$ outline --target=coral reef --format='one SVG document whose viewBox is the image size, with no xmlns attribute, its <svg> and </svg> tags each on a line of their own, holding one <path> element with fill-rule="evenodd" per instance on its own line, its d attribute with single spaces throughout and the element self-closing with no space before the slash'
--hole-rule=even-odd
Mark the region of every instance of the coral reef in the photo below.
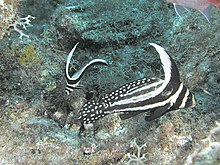
<svg viewBox="0 0 220 165">
<path fill-rule="evenodd" d="M 80 3 L 76 1 L 71 1 L 65 4 L 67 6 L 61 6 L 57 8 L 52 16 L 52 20 L 50 23 L 50 29 L 45 31 L 54 42 L 60 41 L 63 43 L 58 43 L 58 47 L 63 47 L 68 48 L 72 47 L 68 41 L 81 40 L 88 42 L 87 46 L 97 45 L 106 46 L 104 45 L 130 44 L 136 42 L 140 38 L 146 38 L 152 34 L 152 29 L 156 27 L 154 27 L 154 19 L 158 19 L 155 12 L 149 17 L 146 16 L 151 13 L 147 9 L 152 8 L 151 4 L 145 1 L 133 2 L 129 0 L 125 0 L 122 4 L 120 0 L 114 1 L 113 0 L 107 1 L 103 0 L 99 0 L 93 1 L 87 0 Z M 56 31 L 58 35 L 54 35 L 53 30 L 57 30 Z M 142 14 L 143 12 L 147 12 L 146 14 Z M 132 10 L 128 10 L 129 7 Z"/>
<path fill-rule="evenodd" d="M 212 129 L 211 129 L 210 133 L 207 137 L 207 138 L 201 140 L 200 144 L 198 143 L 194 152 L 187 157 L 186 163 L 187 165 L 196 164 L 194 165 L 201 164 L 213 165 L 219 163 L 220 153 L 220 123 L 216 121 L 216 125 L 218 125 Z"/>
<path fill-rule="evenodd" d="M 54 0 L 42 1 L 26 0 L 20 1 L 0 0 L 0 119 L 0 164 L 73 164 L 98 165 L 113 164 L 117 165 L 134 164 L 138 162 L 153 165 L 188 164 L 219 164 L 219 148 L 220 88 L 219 41 L 220 37 L 219 18 L 220 10 L 214 7 L 211 8 L 212 16 L 210 25 L 198 12 L 185 13 L 183 21 L 178 20 L 172 5 L 160 0 L 139 1 L 123 0 L 87 0 L 83 1 L 75 0 Z M 195 95 L 197 105 L 193 108 L 175 111 L 164 116 L 154 121 L 146 122 L 143 115 L 139 115 L 127 120 L 120 120 L 118 114 L 109 115 L 97 122 L 93 129 L 80 133 L 80 124 L 77 118 L 80 110 L 85 101 L 95 98 L 107 93 L 128 82 L 144 77 L 161 77 L 162 71 L 158 56 L 154 50 L 149 46 L 149 41 L 162 45 L 176 62 L 183 82 Z M 66 59 L 69 52 L 78 41 L 80 43 L 71 61 L 70 68 L 71 75 L 88 61 L 99 58 L 104 59 L 109 62 L 109 67 L 93 67 L 82 77 L 81 82 L 84 88 L 73 91 L 69 96 L 65 95 L 65 79 L 64 72 Z M 34 26 L 24 33 L 23 25 L 15 24 L 19 19 L 29 15 L 36 16 Z M 19 30 L 21 40 L 15 35 L 5 35 L 15 28 L 14 23 Z M 31 23 L 27 20 L 20 20 L 24 23 Z M 30 39 L 23 39 L 28 34 Z"/>
<path fill-rule="evenodd" d="M 35 17 L 28 15 L 27 17 L 23 17 L 23 18 L 18 16 L 18 9 L 20 1 L 18 0 L 8 0 L 10 1 L 5 0 L 1 0 L 0 3 L 0 41 L 4 36 L 6 34 L 10 35 L 10 28 L 20 34 L 19 39 L 22 39 L 22 37 L 26 37 L 29 38 L 29 36 L 24 33 L 23 33 L 22 29 L 26 31 L 27 27 L 31 26 L 30 22 L 31 19 L 35 19 Z"/>
<path fill-rule="evenodd" d="M 147 154 L 145 154 L 141 155 L 141 152 L 142 148 L 147 147 L 147 143 L 144 144 L 139 147 L 136 142 L 136 139 L 134 139 L 134 140 L 131 145 L 132 145 L 137 148 L 137 155 L 133 154 L 127 153 L 127 157 L 130 159 L 125 163 L 128 165 L 133 165 L 131 164 L 135 165 L 139 164 L 137 165 L 142 165 L 146 164 L 147 159 L 145 155 Z"/>
<path fill-rule="evenodd" d="M 22 54 L 22 55 L 19 60 L 18 59 L 20 65 L 23 66 L 31 66 L 35 63 L 40 63 L 40 59 L 38 54 L 37 54 L 33 45 L 28 45 L 24 50 Z"/>
</svg>

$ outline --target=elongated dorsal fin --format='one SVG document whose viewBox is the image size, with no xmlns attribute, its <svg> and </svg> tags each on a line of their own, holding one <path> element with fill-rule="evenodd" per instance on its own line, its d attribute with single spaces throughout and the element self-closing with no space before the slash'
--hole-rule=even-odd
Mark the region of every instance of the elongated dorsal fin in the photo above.
<svg viewBox="0 0 220 165">
<path fill-rule="evenodd" d="M 65 75 L 67 80 L 71 80 L 71 78 L 69 74 L 69 70 L 68 72 L 69 68 L 69 65 L 74 52 L 76 48 L 79 43 L 79 41 L 73 48 L 70 52 L 67 58 L 66 66 L 65 71 Z"/>
<path fill-rule="evenodd" d="M 90 67 L 94 65 L 104 65 L 108 66 L 108 65 L 107 61 L 106 61 L 102 59 L 96 59 L 92 60 L 88 63 L 86 64 L 77 71 L 71 76 L 69 74 L 69 65 L 74 52 L 76 48 L 79 43 L 77 43 L 70 52 L 67 59 L 65 71 L 65 75 L 67 83 L 66 90 L 65 90 L 68 95 L 71 91 L 73 91 L 74 88 L 80 88 L 83 86 L 79 84 L 82 77 L 86 70 Z"/>
<path fill-rule="evenodd" d="M 177 67 L 174 61 L 170 56 L 171 55 L 167 54 L 163 47 L 162 47 L 158 45 L 153 43 L 148 43 L 153 46 L 159 54 L 160 55 L 160 59 L 162 63 L 163 71 L 164 69 L 165 79 L 165 83 L 167 83 L 167 84 L 171 81 L 178 81 L 179 83 L 180 79 L 179 72 Z"/>
</svg>

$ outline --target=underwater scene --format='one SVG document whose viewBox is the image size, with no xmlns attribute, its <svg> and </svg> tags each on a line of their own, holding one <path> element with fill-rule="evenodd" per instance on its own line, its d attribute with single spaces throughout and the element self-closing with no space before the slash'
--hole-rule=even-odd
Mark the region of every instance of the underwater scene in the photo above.
<svg viewBox="0 0 220 165">
<path fill-rule="evenodd" d="M 0 0 L 0 165 L 23 164 L 58 165 L 62 164 L 70 165 L 220 165 L 220 0 Z"/>
</svg>

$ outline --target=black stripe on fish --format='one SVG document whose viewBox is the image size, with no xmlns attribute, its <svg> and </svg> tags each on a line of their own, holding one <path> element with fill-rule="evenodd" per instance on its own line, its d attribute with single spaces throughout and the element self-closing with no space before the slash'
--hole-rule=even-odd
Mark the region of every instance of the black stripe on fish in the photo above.
<svg viewBox="0 0 220 165">
<path fill-rule="evenodd" d="M 138 95 L 138 91 L 137 87 L 142 86 L 147 86 L 152 90 L 156 90 L 152 88 L 155 88 L 159 83 L 160 85 L 163 81 L 164 80 L 153 78 L 151 79 L 143 78 L 136 81 L 131 82 L 122 86 L 116 90 L 111 92 L 112 93 L 107 94 L 103 97 L 102 97 L 97 101 L 93 100 L 88 102 L 84 104 L 79 114 L 79 119 L 81 122 L 89 124 L 89 123 L 93 123 L 100 118 L 104 117 L 105 115 L 109 114 L 106 110 L 110 107 L 113 102 L 120 100 L 120 99 L 126 97 L 124 96 L 126 93 L 128 94 L 132 93 L 134 95 Z"/>
<path fill-rule="evenodd" d="M 167 107 L 168 109 L 173 106 L 174 106 L 183 88 L 183 84 L 181 83 L 178 85 L 177 83 L 175 87 L 170 88 L 169 85 L 164 89 L 162 93 L 153 97 L 147 97 L 146 93 L 143 93 L 141 94 L 137 97 L 133 97 L 129 98 L 129 101 L 130 103 L 126 103 L 129 102 L 125 100 L 122 100 L 118 102 L 113 103 L 111 106 L 112 107 L 108 109 L 108 112 L 126 112 L 126 113 L 134 111 L 140 111 L 144 112 L 147 111 L 151 111 L 156 108 L 162 107 L 168 104 L 171 106 Z M 152 92 L 154 91 L 150 92 L 148 93 L 154 93 Z"/>
<path fill-rule="evenodd" d="M 187 95 L 186 100 L 184 106 L 180 107 L 182 108 L 189 107 L 192 105 L 195 105 L 195 100 L 193 94 L 190 92 L 188 96 Z"/>
<path fill-rule="evenodd" d="M 67 95 L 75 89 L 83 88 L 81 87 L 83 86 L 79 84 L 82 77 L 86 70 L 90 67 L 94 65 L 104 65 L 108 66 L 108 64 L 105 60 L 101 59 L 96 59 L 92 60 L 88 63 L 86 64 L 82 67 L 76 72 L 71 76 L 69 74 L 69 65 L 74 52 L 76 48 L 79 43 L 77 43 L 70 52 L 67 59 L 65 71 L 66 83 L 67 83 L 66 86 L 65 91 Z"/>
<path fill-rule="evenodd" d="M 183 84 L 183 87 L 180 94 L 179 95 L 174 105 L 172 105 L 176 108 L 174 109 L 179 109 L 182 103 L 185 102 L 184 98 L 187 92 L 189 92 L 189 91 Z"/>
<path fill-rule="evenodd" d="M 103 98 L 100 99 L 104 101 L 102 102 L 107 102 L 111 103 L 111 100 L 116 101 L 116 100 L 118 101 L 128 99 L 135 96 L 140 96 L 140 93 L 143 93 L 143 91 L 146 93 L 153 91 L 160 86 L 163 82 L 163 80 L 154 78 L 152 79 L 143 78 L 136 81 L 131 82 L 123 86 L 107 95 Z"/>
<path fill-rule="evenodd" d="M 149 79 L 143 78 L 124 85 L 102 98 L 97 101 L 94 100 L 86 103 L 82 108 L 80 112 L 79 119 L 84 125 L 96 122 L 99 119 L 109 114 L 114 113 L 120 113 L 121 119 L 126 119 L 141 113 L 146 112 L 150 112 L 150 116 L 146 116 L 146 120 L 152 120 L 157 118 L 161 116 L 167 112 L 173 110 L 190 107 L 195 105 L 195 101 L 193 96 L 191 92 L 180 82 L 179 73 L 178 69 L 174 61 L 165 51 L 162 47 L 156 44 L 150 43 L 157 51 L 159 53 L 163 68 L 165 76 L 164 80 L 156 78 Z"/>
</svg>

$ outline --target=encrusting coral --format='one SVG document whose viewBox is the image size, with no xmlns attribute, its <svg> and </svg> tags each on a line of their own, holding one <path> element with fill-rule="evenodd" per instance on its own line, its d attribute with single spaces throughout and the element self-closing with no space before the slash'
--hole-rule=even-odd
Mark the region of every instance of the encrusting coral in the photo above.
<svg viewBox="0 0 220 165">
<path fill-rule="evenodd" d="M 197 144 L 197 147 L 194 152 L 187 157 L 186 163 L 187 165 L 196 164 L 217 164 L 219 163 L 220 153 L 220 122 L 215 121 L 217 126 L 210 130 L 210 132 L 206 139 L 201 140 L 202 144 L 202 145 Z"/>
<path fill-rule="evenodd" d="M 134 139 L 134 141 L 130 144 L 133 145 L 135 148 L 136 146 L 137 152 L 136 156 L 135 154 L 127 153 L 127 157 L 129 158 L 128 162 L 125 163 L 128 165 L 133 165 L 137 164 L 139 165 L 143 165 L 145 164 L 147 160 L 145 156 L 147 154 L 142 154 L 141 152 L 144 147 L 147 147 L 146 143 L 139 147 L 136 142 L 136 139 Z"/>
</svg>

